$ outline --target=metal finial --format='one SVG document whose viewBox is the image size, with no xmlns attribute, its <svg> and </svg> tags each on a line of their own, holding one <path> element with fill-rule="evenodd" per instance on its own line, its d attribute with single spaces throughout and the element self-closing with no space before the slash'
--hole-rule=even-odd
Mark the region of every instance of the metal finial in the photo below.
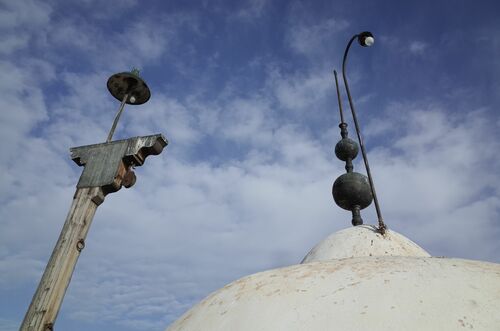
<svg viewBox="0 0 500 331">
<path fill-rule="evenodd" d="M 336 179 L 332 188 L 332 195 L 337 205 L 343 209 L 352 211 L 352 224 L 355 226 L 363 224 L 360 211 L 370 205 L 372 200 L 371 191 L 366 176 L 353 171 L 353 165 L 352 161 L 357 155 L 359 150 L 357 143 L 348 137 L 347 124 L 344 120 L 342 105 L 338 83 L 337 72 L 334 70 L 335 81 L 339 107 L 341 123 L 339 124 L 342 139 L 335 145 L 335 154 L 341 160 L 346 162 L 345 168 L 347 172 Z"/>
<path fill-rule="evenodd" d="M 140 70 L 137 68 L 133 67 L 130 73 L 138 77 L 140 77 L 139 72 L 140 74 Z"/>
<path fill-rule="evenodd" d="M 139 71 L 137 68 L 133 68 L 131 72 L 124 72 L 115 74 L 110 77 L 107 82 L 107 87 L 109 91 L 116 99 L 121 101 L 119 109 L 115 117 L 114 121 L 107 138 L 106 143 L 111 141 L 118 122 L 123 111 L 125 104 L 138 105 L 146 103 L 149 100 L 151 93 L 146 83 L 139 75 Z"/>
<path fill-rule="evenodd" d="M 366 31 L 360 33 L 353 36 L 348 43 L 344 53 L 342 65 L 342 71 L 344 83 L 348 97 L 349 103 L 355 126 L 356 131 L 364 162 L 366 171 L 368 176 L 369 184 L 373 198 L 375 206 L 378 219 L 380 233 L 384 234 L 386 230 L 386 226 L 383 220 L 374 185 L 369 165 L 368 160 L 362 138 L 361 133 L 350 91 L 349 86 L 347 80 L 345 69 L 348 52 L 353 41 L 357 38 L 361 46 L 366 47 L 373 45 L 374 41 L 373 33 Z"/>
</svg>

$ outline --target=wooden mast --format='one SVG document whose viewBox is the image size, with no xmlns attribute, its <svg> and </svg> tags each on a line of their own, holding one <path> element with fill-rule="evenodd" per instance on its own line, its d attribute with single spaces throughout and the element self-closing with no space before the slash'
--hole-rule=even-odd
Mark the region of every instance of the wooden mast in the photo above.
<svg viewBox="0 0 500 331">
<path fill-rule="evenodd" d="M 80 166 L 84 166 L 71 207 L 57 242 L 31 303 L 20 327 L 20 331 L 48 331 L 52 330 L 79 256 L 85 245 L 85 240 L 97 208 L 104 200 L 106 195 L 120 190 L 122 186 L 129 188 L 135 184 L 136 178 L 133 168 L 143 164 L 147 156 L 160 154 L 168 143 L 164 136 L 160 134 L 130 138 L 125 140 L 111 141 L 115 128 L 126 103 L 138 105 L 147 102 L 151 96 L 148 86 L 138 75 L 139 71 L 135 69 L 130 72 L 117 73 L 108 79 L 107 86 L 111 94 L 121 102 L 120 106 L 107 139 L 105 143 L 70 148 L 72 159 Z"/>
</svg>

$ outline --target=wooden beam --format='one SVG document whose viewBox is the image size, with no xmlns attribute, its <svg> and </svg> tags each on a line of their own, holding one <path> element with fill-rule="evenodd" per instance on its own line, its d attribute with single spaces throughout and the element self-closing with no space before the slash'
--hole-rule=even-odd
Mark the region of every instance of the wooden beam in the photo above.
<svg viewBox="0 0 500 331">
<path fill-rule="evenodd" d="M 30 306 L 21 326 L 20 330 L 25 331 L 48 331 L 52 329 L 66 291 L 70 281 L 79 256 L 85 245 L 85 240 L 97 208 L 104 200 L 104 195 L 101 188 L 80 188 L 76 190 L 71 207 L 58 240 L 34 296 Z"/>
<path fill-rule="evenodd" d="M 78 183 L 71 207 L 58 240 L 20 328 L 20 331 L 53 331 L 54 324 L 79 256 L 85 245 L 85 240 L 97 208 L 103 202 L 106 195 L 120 190 L 122 186 L 129 188 L 135 183 L 135 175 L 132 169 L 143 164 L 147 156 L 160 154 L 168 142 L 161 134 L 137 137 L 105 143 L 71 148 L 72 158 L 78 165 L 85 167 Z"/>
</svg>

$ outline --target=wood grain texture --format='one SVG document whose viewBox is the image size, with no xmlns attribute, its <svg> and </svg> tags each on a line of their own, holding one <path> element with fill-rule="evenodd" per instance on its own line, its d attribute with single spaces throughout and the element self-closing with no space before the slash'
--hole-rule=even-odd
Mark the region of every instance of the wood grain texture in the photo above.
<svg viewBox="0 0 500 331">
<path fill-rule="evenodd" d="M 168 142 L 162 134 L 157 134 L 98 144 L 76 147 L 71 149 L 72 158 L 79 166 L 84 166 L 71 207 L 58 240 L 30 305 L 20 328 L 21 331 L 48 331 L 52 329 L 81 251 L 85 245 L 85 240 L 97 208 L 103 201 L 107 194 L 118 191 L 123 186 L 130 188 L 135 182 L 136 178 L 132 168 L 143 164 L 147 156 L 160 154 Z"/>
<path fill-rule="evenodd" d="M 75 267 L 93 218 L 97 208 L 104 200 L 104 195 L 100 187 L 95 188 L 81 188 L 77 189 L 69 212 L 58 240 L 24 319 L 20 328 L 21 331 L 43 331 L 52 330 L 58 312 Z"/>
</svg>

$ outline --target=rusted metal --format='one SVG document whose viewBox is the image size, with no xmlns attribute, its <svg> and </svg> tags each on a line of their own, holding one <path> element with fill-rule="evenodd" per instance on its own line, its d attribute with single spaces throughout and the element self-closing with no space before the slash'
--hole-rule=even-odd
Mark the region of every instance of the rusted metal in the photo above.
<svg viewBox="0 0 500 331">
<path fill-rule="evenodd" d="M 134 69 L 130 72 L 124 72 L 115 74 L 110 77 L 107 82 L 107 88 L 112 95 L 121 102 L 119 109 L 114 119 L 113 124 L 108 135 L 106 142 L 110 142 L 114 134 L 117 124 L 124 109 L 125 104 L 138 105 L 146 103 L 149 99 L 151 95 L 150 89 L 145 82 L 139 75 L 139 70 Z"/>
<path fill-rule="evenodd" d="M 135 184 L 136 180 L 136 176 L 133 170 L 132 169 L 128 169 L 123 178 L 123 179 L 122 183 L 125 188 L 129 188 L 133 186 Z"/>
<path fill-rule="evenodd" d="M 151 93 L 149 88 L 146 83 L 142 78 L 138 76 L 138 70 L 134 70 L 131 72 L 126 72 L 118 73 L 113 75 L 109 78 L 107 83 L 107 87 L 109 91 L 117 100 L 122 101 L 125 95 L 129 94 L 128 98 L 125 99 L 127 104 L 134 105 L 139 105 L 145 103 L 149 100 Z"/>
<path fill-rule="evenodd" d="M 118 191 L 123 185 L 123 179 L 130 167 L 142 165 L 146 157 L 150 155 L 158 155 L 168 143 L 166 139 L 160 133 L 155 135 L 137 137 L 105 143 L 70 148 L 72 160 L 79 165 L 85 167 L 83 172 L 77 185 L 78 188 L 101 186 L 105 194 Z"/>
<path fill-rule="evenodd" d="M 84 239 L 80 239 L 77 243 L 76 246 L 76 250 L 77 248 L 78 252 L 81 252 L 85 247 L 85 241 Z"/>
</svg>

